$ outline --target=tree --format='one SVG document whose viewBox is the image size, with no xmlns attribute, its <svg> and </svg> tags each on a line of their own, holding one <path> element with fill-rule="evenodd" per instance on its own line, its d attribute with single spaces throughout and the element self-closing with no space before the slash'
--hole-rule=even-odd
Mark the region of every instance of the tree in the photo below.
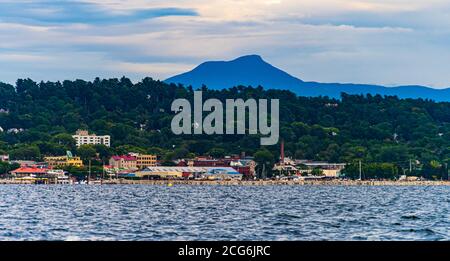
<svg viewBox="0 0 450 261">
<path fill-rule="evenodd" d="M 34 145 L 20 145 L 19 147 L 15 148 L 10 151 L 10 158 L 14 160 L 39 160 L 41 157 L 40 148 Z"/>
<path fill-rule="evenodd" d="M 215 148 L 211 149 L 208 153 L 208 155 L 212 156 L 214 158 L 220 158 L 224 157 L 226 152 L 225 151 L 223 148 Z"/>
<path fill-rule="evenodd" d="M 16 163 L 12 163 L 4 162 L 0 161 L 0 175 L 2 175 L 6 174 L 12 170 L 14 170 L 20 167 L 20 165 Z"/>
<path fill-rule="evenodd" d="M 272 169 L 275 162 L 275 161 L 274 157 L 272 153 L 266 149 L 261 149 L 254 154 L 254 159 L 257 165 L 256 171 L 257 171 L 259 177 L 266 177 L 271 176 L 271 172 Z M 270 175 L 266 175 L 269 173 Z"/>
<path fill-rule="evenodd" d="M 93 146 L 94 149 L 98 155 L 100 159 L 104 161 L 108 161 L 109 159 L 113 154 L 113 153 L 112 149 L 102 144 L 97 144 Z"/>
<path fill-rule="evenodd" d="M 362 166 L 362 179 L 385 179 L 392 180 L 398 178 L 399 174 L 399 168 L 395 164 L 389 163 L 363 163 Z M 355 179 L 359 179 L 360 175 L 359 168 L 359 162 L 354 162 L 347 165 L 343 171 L 343 175 L 348 178 Z"/>
<path fill-rule="evenodd" d="M 311 175 L 316 176 L 324 176 L 324 173 L 322 169 L 318 168 L 315 168 L 311 171 Z"/>
<path fill-rule="evenodd" d="M 131 152 L 135 153 L 146 154 L 147 151 L 143 148 L 137 146 L 131 145 L 120 145 L 122 146 L 117 146 L 115 152 L 116 150 L 116 154 L 121 155 L 126 155 L 126 154 Z"/>
<path fill-rule="evenodd" d="M 77 154 L 82 160 L 86 162 L 87 161 L 96 158 L 97 155 L 95 154 L 97 153 L 93 145 L 81 145 L 77 150 Z"/>
<path fill-rule="evenodd" d="M 72 136 L 72 135 L 65 133 L 61 133 L 52 137 L 52 141 L 57 144 L 65 146 L 69 149 L 72 150 L 74 149 L 76 144 L 75 140 Z"/>
</svg>

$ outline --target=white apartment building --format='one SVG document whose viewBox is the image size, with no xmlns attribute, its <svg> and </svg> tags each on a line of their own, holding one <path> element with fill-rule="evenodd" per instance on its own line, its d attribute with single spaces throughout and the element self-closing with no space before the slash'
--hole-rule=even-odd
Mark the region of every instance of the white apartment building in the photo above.
<svg viewBox="0 0 450 261">
<path fill-rule="evenodd" d="M 110 147 L 110 136 L 108 135 L 98 136 L 95 134 L 89 134 L 87 130 L 78 130 L 75 135 L 71 136 L 75 139 L 76 143 L 76 146 L 79 147 L 82 145 L 94 145 L 101 144 Z"/>
</svg>

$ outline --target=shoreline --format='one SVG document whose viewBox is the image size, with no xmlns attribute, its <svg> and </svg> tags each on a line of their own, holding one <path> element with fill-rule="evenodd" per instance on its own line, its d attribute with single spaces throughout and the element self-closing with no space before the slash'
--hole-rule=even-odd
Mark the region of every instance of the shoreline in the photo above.
<svg viewBox="0 0 450 261">
<path fill-rule="evenodd" d="M 240 180 L 132 180 L 117 179 L 113 180 L 96 181 L 91 185 L 144 185 L 167 186 L 184 185 L 207 186 L 306 186 L 310 185 L 315 186 L 450 186 L 450 181 L 368 181 L 346 180 L 315 180 L 299 181 L 265 180 L 252 180 L 248 181 Z M 34 182 L 13 180 L 0 180 L 0 185 L 16 185 L 24 184 L 33 185 Z M 62 185 L 60 184 L 48 184 L 51 185 Z"/>
<path fill-rule="evenodd" d="M 222 186 L 303 186 L 307 185 L 322 186 L 450 186 L 450 181 L 345 181 L 341 180 L 321 181 L 280 181 L 276 180 L 262 181 L 264 180 L 256 181 L 239 181 L 235 180 L 225 181 L 189 180 L 141 180 L 137 181 L 129 180 L 117 180 L 110 182 L 104 180 L 103 184 L 112 184 L 119 185 L 123 184 L 132 185 L 185 185 Z"/>
</svg>

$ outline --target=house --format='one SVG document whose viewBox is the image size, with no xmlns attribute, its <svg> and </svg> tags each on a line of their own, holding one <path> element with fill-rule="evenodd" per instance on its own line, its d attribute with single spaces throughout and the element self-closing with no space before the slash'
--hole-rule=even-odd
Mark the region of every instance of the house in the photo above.
<svg viewBox="0 0 450 261">
<path fill-rule="evenodd" d="M 289 164 L 276 163 L 278 164 L 275 164 L 272 170 L 281 176 L 288 176 L 297 175 L 300 173 L 298 169 L 294 166 Z"/>
<path fill-rule="evenodd" d="M 251 178 L 255 176 L 256 170 L 256 163 L 252 158 L 246 157 L 248 158 L 235 158 L 230 160 L 232 161 L 229 161 L 229 166 L 235 169 L 245 177 L 247 178 Z"/>
<path fill-rule="evenodd" d="M 116 169 L 138 169 L 137 166 L 137 159 L 135 156 L 123 155 L 121 156 L 112 156 L 109 161 L 109 165 L 113 168 Z"/>
<path fill-rule="evenodd" d="M 9 155 L 0 155 L 0 161 L 3 162 L 8 162 L 9 160 Z"/>
<path fill-rule="evenodd" d="M 20 178 L 25 177 L 34 177 L 43 176 L 47 174 L 48 169 L 34 166 L 30 166 L 32 167 L 21 167 L 17 169 L 10 172 L 12 176 Z"/>
<path fill-rule="evenodd" d="M 99 136 L 95 134 L 91 134 L 86 130 L 78 130 L 75 135 L 71 136 L 75 139 L 76 143 L 76 146 L 79 147 L 82 145 L 99 145 L 97 144 L 104 145 L 110 148 L 110 143 L 111 139 L 109 135 L 107 135 Z"/>
<path fill-rule="evenodd" d="M 310 173 L 315 169 L 319 169 L 325 177 L 339 177 L 341 173 L 341 171 L 345 168 L 346 164 L 344 163 L 332 163 L 316 161 L 302 160 L 295 160 L 296 167 L 300 169 L 300 172 L 305 173 Z"/>
</svg>

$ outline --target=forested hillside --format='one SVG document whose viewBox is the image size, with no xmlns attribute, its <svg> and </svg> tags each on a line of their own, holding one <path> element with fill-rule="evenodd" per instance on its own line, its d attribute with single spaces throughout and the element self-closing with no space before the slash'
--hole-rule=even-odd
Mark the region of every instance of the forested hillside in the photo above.
<svg viewBox="0 0 450 261">
<path fill-rule="evenodd" d="M 182 86 L 170 85 L 147 78 L 135 84 L 126 78 L 104 80 L 96 79 L 92 82 L 83 81 L 45 82 L 37 83 L 29 79 L 17 81 L 16 86 L 0 83 L 0 154 L 10 154 L 12 159 L 40 159 L 45 155 L 62 155 L 67 150 L 71 150 L 85 158 L 96 152 L 105 159 L 111 155 L 125 153 L 130 151 L 156 153 L 166 160 L 188 156 L 209 154 L 215 156 L 244 153 L 251 155 L 258 151 L 275 161 L 279 155 L 279 146 L 260 148 L 258 136 L 207 136 L 203 135 L 174 136 L 169 128 L 174 113 L 169 110 L 173 100 L 180 97 L 192 99 L 194 90 Z M 319 97 L 315 98 L 299 97 L 288 91 L 274 90 L 265 90 L 261 88 L 239 87 L 218 91 L 203 87 L 203 98 L 217 98 L 223 100 L 229 98 L 276 98 L 280 99 L 281 136 L 285 141 L 286 155 L 297 158 L 351 163 L 359 160 L 376 163 L 392 163 L 399 167 L 408 168 L 410 160 L 416 168 L 442 168 L 450 159 L 450 103 L 437 103 L 426 100 L 399 99 L 394 97 L 342 95 L 342 100 Z M 79 128 L 102 134 L 112 135 L 112 149 L 98 146 L 76 150 L 71 135 Z"/>
</svg>

